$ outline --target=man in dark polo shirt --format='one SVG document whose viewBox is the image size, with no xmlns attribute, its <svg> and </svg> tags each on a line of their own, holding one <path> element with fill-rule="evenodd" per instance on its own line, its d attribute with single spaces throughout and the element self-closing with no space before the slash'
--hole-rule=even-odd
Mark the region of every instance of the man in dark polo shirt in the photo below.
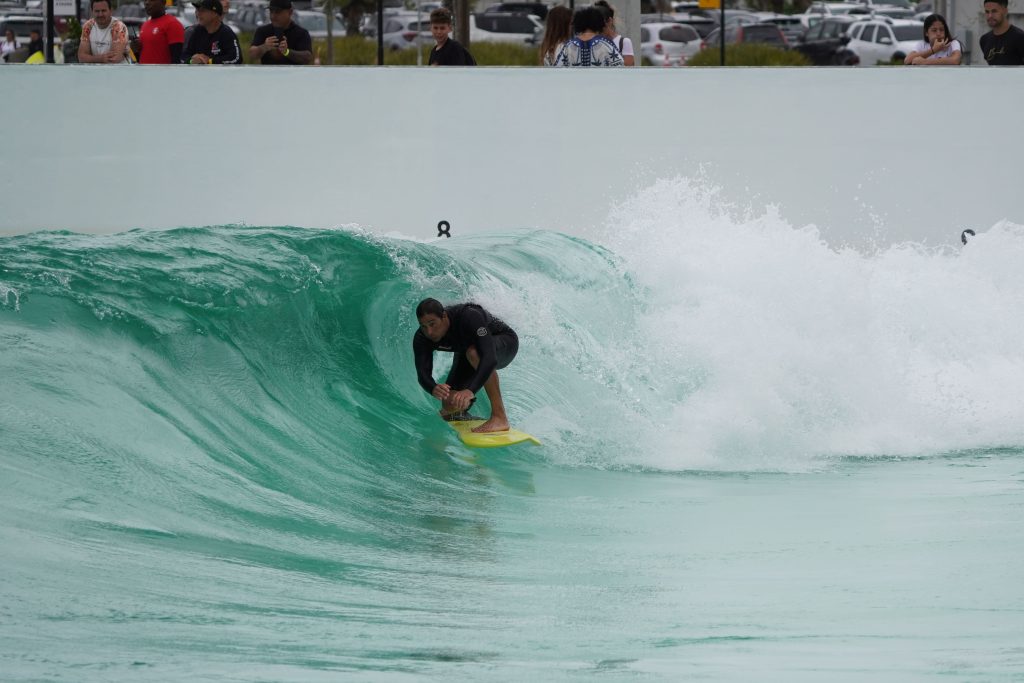
<svg viewBox="0 0 1024 683">
<path fill-rule="evenodd" d="M 452 16 L 450 10 L 443 8 L 439 8 L 432 11 L 430 15 L 431 33 L 436 42 L 430 53 L 429 64 L 433 66 L 476 66 L 476 62 L 472 55 L 460 43 L 448 37 L 452 29 Z"/>
<path fill-rule="evenodd" d="M 249 52 L 250 58 L 254 60 L 258 58 L 263 65 L 311 64 L 313 60 L 312 42 L 309 32 L 294 22 L 293 18 L 292 0 L 269 0 L 270 24 L 259 26 L 255 32 Z"/>
<path fill-rule="evenodd" d="M 242 64 L 242 57 L 237 37 L 231 29 L 223 23 L 223 7 L 220 0 L 196 0 L 191 3 L 195 7 L 198 26 L 191 34 L 182 51 L 181 60 L 182 64 Z"/>
<path fill-rule="evenodd" d="M 1008 0 L 986 0 L 983 5 L 986 22 L 992 30 L 981 37 L 979 42 L 982 49 L 982 53 L 988 65 L 1024 65 L 1024 31 L 1009 22 Z"/>
</svg>

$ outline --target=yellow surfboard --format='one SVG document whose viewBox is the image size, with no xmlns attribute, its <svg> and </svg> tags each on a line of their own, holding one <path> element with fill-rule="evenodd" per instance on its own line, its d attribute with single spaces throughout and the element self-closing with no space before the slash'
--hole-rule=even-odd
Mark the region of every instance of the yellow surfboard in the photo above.
<svg viewBox="0 0 1024 683">
<path fill-rule="evenodd" d="M 537 445 L 541 445 L 540 441 L 531 435 L 515 429 L 500 432 L 478 433 L 471 431 L 475 427 L 483 424 L 486 420 L 479 419 L 475 420 L 450 421 L 446 423 L 458 434 L 462 442 L 471 447 L 484 448 L 509 446 L 527 441 Z"/>
</svg>

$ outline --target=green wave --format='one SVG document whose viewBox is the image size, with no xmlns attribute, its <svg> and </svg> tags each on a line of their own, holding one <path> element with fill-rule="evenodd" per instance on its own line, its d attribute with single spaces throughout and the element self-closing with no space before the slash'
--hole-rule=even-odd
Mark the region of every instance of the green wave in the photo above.
<svg viewBox="0 0 1024 683">
<path fill-rule="evenodd" d="M 420 495 L 424 463 L 448 460 L 460 447 L 434 413 L 436 405 L 416 384 L 410 355 L 416 303 L 426 295 L 450 301 L 474 298 L 494 307 L 520 331 L 525 351 L 503 381 L 513 419 L 536 415 L 559 403 L 570 405 L 582 381 L 611 381 L 589 355 L 602 345 L 588 331 L 587 311 L 603 311 L 611 298 L 629 296 L 630 286 L 611 255 L 589 243 L 554 233 L 530 232 L 428 243 L 336 231 L 228 226 L 96 236 L 41 232 L 0 241 L 0 369 L 10 390 L 0 399 L 1 457 L 11 469 L 31 471 L 67 486 L 41 486 L 33 492 L 56 509 L 92 510 L 93 522 L 140 533 L 179 536 L 197 525 L 184 511 L 200 509 L 211 518 L 232 519 L 249 529 L 303 532 L 323 523 L 345 535 L 389 523 L 381 495 L 405 509 Z M 547 433 L 554 454 L 579 425 L 554 424 Z M 573 366 L 592 374 L 571 382 L 557 379 Z M 402 514 L 392 520 L 401 536 Z"/>
</svg>

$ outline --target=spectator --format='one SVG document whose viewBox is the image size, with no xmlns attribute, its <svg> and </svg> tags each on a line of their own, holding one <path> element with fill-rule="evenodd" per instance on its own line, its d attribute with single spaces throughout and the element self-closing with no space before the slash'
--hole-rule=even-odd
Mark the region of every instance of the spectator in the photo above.
<svg viewBox="0 0 1024 683">
<path fill-rule="evenodd" d="M 615 9 L 605 0 L 599 0 L 593 4 L 600 9 L 606 16 L 606 22 L 603 34 L 613 42 L 621 54 L 625 66 L 634 66 L 635 62 L 635 58 L 633 46 L 630 38 L 618 34 L 615 19 Z"/>
<path fill-rule="evenodd" d="M 28 45 L 28 54 L 30 57 L 35 54 L 44 52 L 44 45 L 40 31 L 36 29 L 32 29 L 30 32 L 30 39 Z"/>
<path fill-rule="evenodd" d="M 90 0 L 92 16 L 83 26 L 78 52 L 79 63 L 122 64 L 129 64 L 130 62 L 126 55 L 128 48 L 128 32 L 125 24 L 112 16 L 110 4 L 111 0 Z"/>
<path fill-rule="evenodd" d="M 270 24 L 259 26 L 255 31 L 249 53 L 251 59 L 259 59 L 263 65 L 309 64 L 313 62 L 312 42 L 309 32 L 294 22 L 292 4 L 292 0 L 269 0 Z"/>
<path fill-rule="evenodd" d="M 164 0 L 144 0 L 144 8 L 149 17 L 140 29 L 138 38 L 131 45 L 139 64 L 178 64 L 180 60 L 184 37 L 184 30 L 177 18 L 166 14 Z"/>
<path fill-rule="evenodd" d="M 187 45 L 189 43 L 192 34 L 199 25 L 198 23 L 194 23 L 184 28 L 183 45 Z M 222 10 L 222 16 L 229 16 L 230 0 L 221 0 Z"/>
<path fill-rule="evenodd" d="M 1009 23 L 1008 0 L 986 0 L 983 5 L 986 22 L 992 30 L 980 37 L 980 44 L 985 60 L 990 65 L 1024 65 L 1024 31 Z"/>
<path fill-rule="evenodd" d="M 223 8 L 221 0 L 196 0 L 191 3 L 196 9 L 197 24 L 199 24 L 182 50 L 181 62 L 185 64 L 240 64 L 242 60 L 241 52 L 237 37 L 231 29 L 222 22 Z"/>
<path fill-rule="evenodd" d="M 450 10 L 442 7 L 431 11 L 430 16 L 431 33 L 436 43 L 430 52 L 429 65 L 434 66 L 476 66 L 476 61 L 466 48 L 448 36 L 452 30 L 452 16 Z"/>
<path fill-rule="evenodd" d="M 567 67 L 614 66 L 623 66 L 623 59 L 621 53 L 609 39 L 603 35 L 605 24 L 605 16 L 598 7 L 584 6 L 575 11 L 572 24 L 575 35 L 563 45 L 555 60 L 555 66 Z"/>
<path fill-rule="evenodd" d="M 0 58 L 6 62 L 12 53 L 17 50 L 17 43 L 15 34 L 12 29 L 8 28 L 5 32 L 5 36 L 3 42 L 0 42 Z"/>
<path fill-rule="evenodd" d="M 572 36 L 572 12 L 569 8 L 559 4 L 549 10 L 545 20 L 546 26 L 540 49 L 540 61 L 543 66 L 553 66 L 555 59 L 562 47 Z"/>
<path fill-rule="evenodd" d="M 957 65 L 961 64 L 962 47 L 959 41 L 951 37 L 947 23 L 943 16 L 938 14 L 931 14 L 926 17 L 923 24 L 924 40 L 920 41 L 905 59 L 904 63 L 908 65 Z"/>
</svg>

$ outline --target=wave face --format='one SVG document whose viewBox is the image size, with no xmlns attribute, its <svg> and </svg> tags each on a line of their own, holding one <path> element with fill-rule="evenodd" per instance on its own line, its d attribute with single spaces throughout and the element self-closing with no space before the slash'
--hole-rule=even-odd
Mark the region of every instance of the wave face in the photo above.
<svg viewBox="0 0 1024 683">
<path fill-rule="evenodd" d="M 1009 540 L 965 554 L 957 539 L 985 536 L 969 524 L 1016 515 L 994 482 L 982 494 L 945 461 L 1014 468 L 1024 441 L 1024 228 L 998 224 L 958 250 L 904 244 L 867 254 L 825 244 L 813 226 L 793 228 L 772 209 L 757 215 L 722 205 L 707 187 L 676 179 L 659 183 L 627 203 L 589 241 L 544 230 L 429 242 L 343 231 L 221 226 L 99 236 L 39 232 L 0 241 L 0 547 L 12 550 L 0 588 L 0 662 L 13 680 L 34 680 L 75 669 L 91 680 L 330 680 L 339 671 L 359 671 L 375 680 L 449 675 L 454 667 L 475 680 L 509 680 L 566 671 L 685 671 L 695 650 L 710 676 L 735 674 L 732 640 L 779 670 L 806 671 L 802 647 L 861 635 L 874 644 L 873 614 L 836 632 L 866 578 L 850 575 L 850 555 L 827 555 L 816 613 L 785 621 L 785 608 L 804 599 L 804 567 L 814 565 L 845 522 L 882 503 L 877 519 L 915 519 L 935 486 L 981 510 L 932 527 L 879 525 L 867 551 L 883 559 L 905 547 L 929 550 L 929 565 L 965 572 L 961 557 L 995 558 L 984 566 L 1020 566 Z M 479 301 L 520 334 L 520 355 L 501 377 L 510 418 L 545 443 L 506 454 L 471 455 L 433 414 L 436 404 L 416 384 L 411 356 L 415 305 L 424 297 Z M 795 576 L 788 595 L 752 589 L 738 595 L 730 577 L 772 566 L 776 546 L 792 549 L 778 575 Z M 927 604 L 954 581 L 941 574 L 894 587 L 893 604 Z M 938 465 L 926 477 L 878 469 L 904 457 Z M 777 663 L 776 633 L 808 632 L 785 665 Z M 996 611 L 1016 583 L 994 582 L 982 602 Z M 977 660 L 995 672 L 1017 665 L 986 649 Z M 861 486 L 848 487 L 845 470 L 880 471 Z M 957 605 L 941 615 L 951 634 L 962 624 Z M 776 474 L 810 472 L 820 476 L 800 485 Z M 1015 641 L 1016 621 L 992 647 Z M 810 524 L 806 509 L 832 511 Z M 729 604 L 743 617 L 720 621 Z M 859 656 L 841 665 L 861 672 Z"/>
<path fill-rule="evenodd" d="M 540 231 L 426 243 L 340 231 L 228 227 L 128 233 L 106 237 L 37 233 L 0 242 L 0 332 L 5 349 L 0 366 L 6 381 L 2 426 L 8 455 L 84 451 L 101 463 L 115 452 L 153 469 L 195 467 L 195 476 L 242 472 L 263 486 L 287 481 L 304 486 L 326 467 L 354 476 L 369 464 L 401 461 L 424 435 L 445 436 L 431 400 L 415 383 L 410 350 L 415 305 L 422 297 L 478 301 L 508 321 L 522 337 L 520 356 L 501 378 L 513 420 L 545 441 L 544 457 L 556 463 L 611 468 L 799 471 L 836 457 L 916 455 L 1024 444 L 1023 272 L 1016 266 L 1024 255 L 1024 229 L 999 224 L 957 251 L 904 244 L 868 254 L 827 246 L 812 227 L 795 229 L 773 212 L 738 216 L 716 205 L 714 192 L 675 180 L 657 185 L 628 203 L 593 242 Z"/>
</svg>

